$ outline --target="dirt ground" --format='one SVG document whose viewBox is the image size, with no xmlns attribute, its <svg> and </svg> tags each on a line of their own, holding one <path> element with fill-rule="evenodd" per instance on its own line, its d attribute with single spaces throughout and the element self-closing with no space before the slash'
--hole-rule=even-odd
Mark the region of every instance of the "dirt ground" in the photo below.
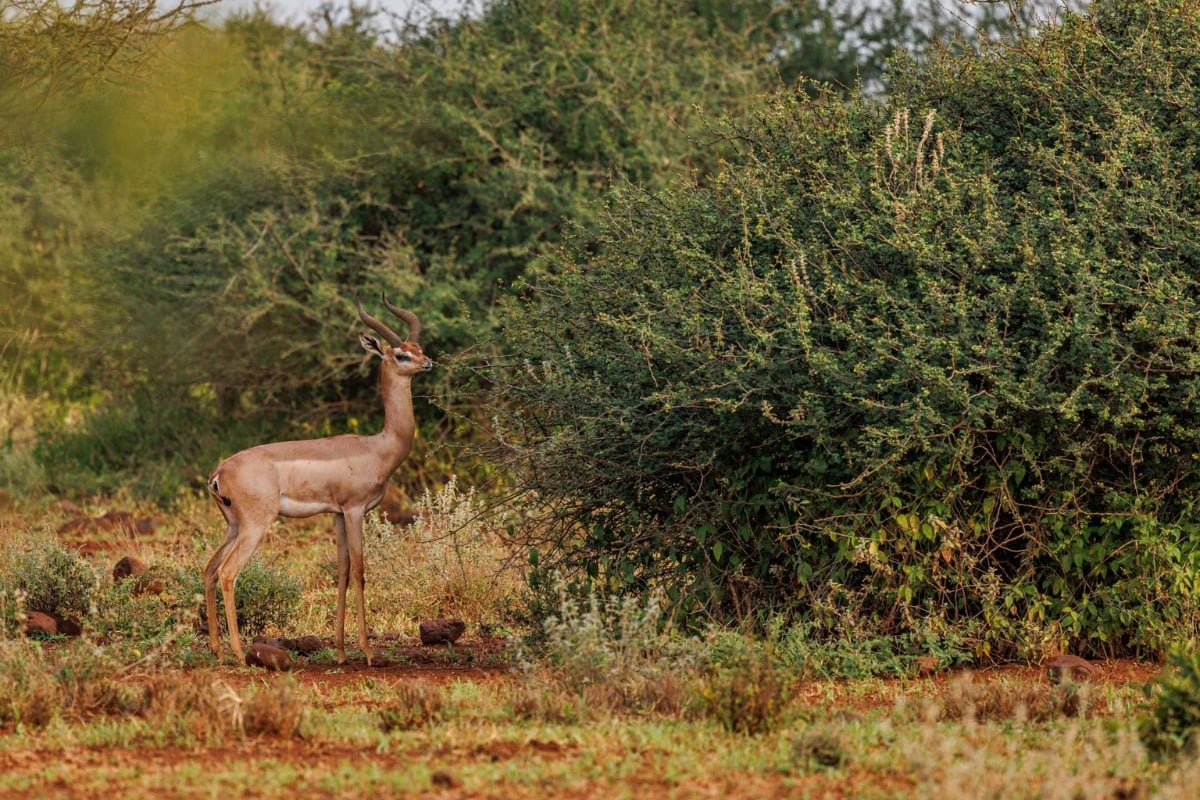
<svg viewBox="0 0 1200 800">
<path fill-rule="evenodd" d="M 348 647 L 346 662 L 342 664 L 314 663 L 299 656 L 290 672 L 301 685 L 324 689 L 356 684 L 369 677 L 381 685 L 394 685 L 400 682 L 417 680 L 437 684 L 446 684 L 457 680 L 478 682 L 503 679 L 508 671 L 505 653 L 507 644 L 505 638 L 470 636 L 451 646 L 430 646 L 398 644 L 396 637 L 386 636 L 371 640 L 372 651 L 377 654 L 369 667 L 361 651 Z M 264 673 L 261 669 L 229 669 L 229 681 L 234 687 L 261 680 Z M 326 644 L 332 646 L 331 639 Z"/>
<path fill-rule="evenodd" d="M 581 753 L 577 742 L 532 736 L 519 742 L 503 738 L 465 743 L 366 749 L 313 737 L 306 740 L 248 740 L 214 748 L 140 747 L 135 748 L 86 746 L 55 750 L 15 747 L 11 741 L 0 750 L 0 772 L 29 779 L 8 800 L 43 798 L 113 800 L 117 798 L 286 797 L 323 798 L 405 796 L 449 798 L 511 798 L 526 797 L 587 798 L 613 796 L 614 786 L 583 771 L 555 785 L 514 779 L 483 786 L 455 776 L 477 764 L 497 765 L 518 776 L 531 764 L 564 763 L 576 758 L 595 758 L 595 753 Z M 503 639 L 468 638 L 452 648 L 411 646 L 393 641 L 372 641 L 375 651 L 389 656 L 385 663 L 368 667 L 360 653 L 353 654 L 346 664 L 310 663 L 300 658 L 291 673 L 325 711 L 340 705 L 338 687 L 359 685 L 367 677 L 378 683 L 381 694 L 401 682 L 507 681 Z M 875 798 L 912 796 L 913 778 L 899 773 L 816 772 L 808 775 L 722 774 L 681 780 L 664 775 L 661 763 L 648 753 L 621 776 L 619 795 L 639 798 L 700 797 L 745 799 L 762 797 Z M 963 675 L 953 671 L 921 679 L 898 679 L 851 683 L 830 681 L 804 682 L 796 688 L 803 703 L 832 705 L 849 714 L 894 707 L 898 697 L 922 698 L 938 695 Z M 1158 674 L 1158 665 L 1126 661 L 1097 662 L 1092 681 L 1101 686 L 1141 685 Z M 1044 669 L 1033 666 L 1009 666 L 973 672 L 975 682 L 1046 681 Z M 225 666 L 222 678 L 237 690 L 270 678 L 262 669 Z M 188 789 L 188 773 L 222 771 L 221 789 Z M 385 778 L 390 774 L 411 774 L 415 763 L 429 767 L 422 785 L 397 787 Z M 282 785 L 273 777 L 269 786 L 256 784 L 257 775 L 289 775 Z M 375 776 L 361 790 L 355 788 L 354 775 Z"/>
<path fill-rule="evenodd" d="M 83 800 L 302 797 L 306 800 L 403 796 L 446 798 L 587 798 L 616 796 L 662 800 L 669 798 L 886 798 L 911 797 L 917 789 L 910 774 L 848 769 L 789 775 L 767 771 L 673 775 L 664 755 L 649 748 L 642 752 L 604 753 L 580 743 L 585 737 L 548 735 L 531 725 L 529 735 L 475 731 L 461 744 L 446 736 L 398 737 L 384 746 L 359 747 L 317 732 L 305 739 L 246 739 L 215 747 L 52 745 L 50 736 L 0 733 L 0 772 L 7 780 L 1 800 L 56 798 Z M 400 684 L 416 682 L 444 685 L 457 681 L 488 683 L 509 680 L 503 639 L 469 636 L 452 647 L 424 647 L 396 636 L 379 636 L 370 643 L 383 662 L 370 666 L 355 648 L 344 665 L 298 659 L 290 674 L 309 692 L 313 708 L 333 714 L 342 706 L 362 706 L 362 683 L 369 679 L 383 697 Z M 963 671 L 947 671 L 920 678 L 861 681 L 803 681 L 794 688 L 803 706 L 833 708 L 841 716 L 893 709 L 899 701 L 916 703 L 947 696 L 964 677 Z M 127 542 L 104 527 L 113 517 L 110 513 L 63 533 L 65 541 L 80 550 L 109 559 Z M 1091 682 L 1101 687 L 1142 686 L 1160 671 L 1157 664 L 1128 661 L 1095 662 Z M 971 672 L 975 683 L 1045 685 L 1047 672 L 1039 666 L 1007 666 Z M 227 664 L 219 669 L 220 679 L 239 692 L 275 678 L 262 669 Z M 619 784 L 614 785 L 611 767 L 591 766 L 607 758 L 619 761 Z"/>
</svg>

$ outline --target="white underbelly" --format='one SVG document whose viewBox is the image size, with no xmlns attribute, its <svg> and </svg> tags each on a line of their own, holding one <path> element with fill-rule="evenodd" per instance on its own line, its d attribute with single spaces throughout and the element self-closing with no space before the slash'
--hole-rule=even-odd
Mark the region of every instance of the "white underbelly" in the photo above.
<svg viewBox="0 0 1200 800">
<path fill-rule="evenodd" d="M 340 513 L 341 509 L 329 502 L 296 499 L 283 495 L 280 499 L 280 515 L 287 517 L 298 518 L 307 517 L 322 513 Z"/>
</svg>

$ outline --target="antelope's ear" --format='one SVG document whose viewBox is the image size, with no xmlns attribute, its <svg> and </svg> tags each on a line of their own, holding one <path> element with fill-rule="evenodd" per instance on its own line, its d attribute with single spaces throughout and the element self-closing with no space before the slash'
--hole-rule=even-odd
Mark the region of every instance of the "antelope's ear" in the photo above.
<svg viewBox="0 0 1200 800">
<path fill-rule="evenodd" d="M 386 357 L 383 346 L 375 337 L 367 334 L 360 334 L 360 343 L 364 350 L 382 358 Z"/>
</svg>

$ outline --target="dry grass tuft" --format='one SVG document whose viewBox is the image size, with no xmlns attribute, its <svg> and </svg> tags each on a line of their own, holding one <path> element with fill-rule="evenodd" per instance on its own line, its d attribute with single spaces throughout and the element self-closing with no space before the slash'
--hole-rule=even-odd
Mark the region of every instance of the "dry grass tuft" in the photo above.
<svg viewBox="0 0 1200 800">
<path fill-rule="evenodd" d="M 442 688 L 419 683 L 402 683 L 397 686 L 391 699 L 379 712 L 381 729 L 386 732 L 410 730 L 430 725 L 441 719 L 446 705 L 446 698 Z"/>
<path fill-rule="evenodd" d="M 623 680 L 603 681 L 583 687 L 582 700 L 585 707 L 598 707 L 649 715 L 677 715 L 683 711 L 692 693 L 691 680 L 666 666 L 662 671 L 648 670 L 626 674 Z"/>
<path fill-rule="evenodd" d="M 246 696 L 242 710 L 242 729 L 246 736 L 261 738 L 304 739 L 303 727 L 308 715 L 307 707 L 300 695 L 299 686 L 294 676 L 286 675 Z"/>
<path fill-rule="evenodd" d="M 791 752 L 794 763 L 805 770 L 841 768 L 850 760 L 851 744 L 845 730 L 839 726 L 827 724 L 821 724 L 803 728 L 791 741 Z"/>
<path fill-rule="evenodd" d="M 121 682 L 119 667 L 86 642 L 75 641 L 47 652 L 39 643 L 25 640 L 0 640 L 0 723 L 42 728 L 56 718 L 80 720 L 99 715 L 120 716 L 138 712 L 142 705 L 140 689 Z"/>
<path fill-rule="evenodd" d="M 1151 796 L 1174 800 L 1194 797 L 1194 785 L 1187 793 L 1151 793 L 1144 769 L 1147 754 L 1130 726 L 1109 726 L 1093 720 L 1066 719 L 1050 724 L 1016 724 L 1004 719 L 995 723 L 964 722 L 962 727 L 931 718 L 905 727 L 910 735 L 896 739 L 896 749 L 917 781 L 916 797 L 1006 798 L 1038 798 L 1042 800 L 1077 800 L 1081 798 L 1147 798 Z"/>
<path fill-rule="evenodd" d="M 522 720 L 537 721 L 554 724 L 576 724 L 581 720 L 589 706 L 575 693 L 552 681 L 522 680 L 510 685 L 504 690 L 503 701 L 514 717 Z"/>
<path fill-rule="evenodd" d="M 167 672 L 153 677 L 145 684 L 145 700 L 141 714 L 155 738 L 165 744 L 186 744 L 191 743 L 212 744 L 221 742 L 230 731 L 237 714 L 237 708 L 224 701 L 212 674 Z"/>
<path fill-rule="evenodd" d="M 63 692 L 61 686 L 53 680 L 52 676 L 32 663 L 21 642 L 0 642 L 0 725 L 30 726 L 37 729 L 48 725 L 61 711 L 63 704 Z"/>
<path fill-rule="evenodd" d="M 1102 710 L 1103 702 L 1089 684 L 1068 682 L 1056 684 L 1032 683 L 1025 680 L 999 680 L 983 682 L 976 680 L 972 673 L 967 672 L 946 686 L 944 692 L 930 701 L 939 709 L 936 716 L 939 720 L 983 722 L 1008 720 L 1042 722 L 1058 719 L 1089 717 Z"/>
<path fill-rule="evenodd" d="M 717 720 L 729 732 L 755 735 L 766 733 L 775 729 L 783 720 L 790 698 L 790 678 L 765 648 L 748 647 L 722 663 L 712 665 L 700 680 L 696 690 L 695 708 L 701 715 Z"/>
<path fill-rule="evenodd" d="M 436 494 L 428 492 L 419 500 L 416 522 L 407 527 L 394 526 L 374 513 L 368 517 L 364 545 L 369 572 L 371 613 L 397 627 L 414 619 L 453 617 L 464 619 L 471 628 L 507 621 L 525 586 L 523 563 L 506 543 L 506 515 L 485 510 L 473 490 L 461 491 L 453 478 Z"/>
<path fill-rule="evenodd" d="M 165 673 L 154 677 L 145 685 L 142 715 L 155 738 L 171 744 L 218 744 L 230 737 L 281 738 L 303 738 L 303 726 L 309 713 L 293 676 L 283 676 L 266 685 L 245 690 L 242 695 L 214 673 L 201 672 Z"/>
<path fill-rule="evenodd" d="M 573 696 L 572 705 L 583 719 L 602 712 L 641 714 L 680 714 L 691 694 L 696 661 L 689 642 L 677 634 L 666 619 L 659 596 L 652 595 L 642 600 L 632 597 L 591 597 L 581 603 L 560 588 L 559 614 L 544 621 L 544 652 L 537 656 L 519 646 L 514 657 L 523 681 L 529 684 L 531 694 L 542 690 Z M 552 695 L 545 705 L 549 714 L 564 704 Z"/>
</svg>

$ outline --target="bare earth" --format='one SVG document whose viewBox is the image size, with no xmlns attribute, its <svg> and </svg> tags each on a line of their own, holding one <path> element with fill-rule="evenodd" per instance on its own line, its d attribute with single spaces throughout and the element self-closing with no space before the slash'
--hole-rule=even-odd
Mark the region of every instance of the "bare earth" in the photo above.
<svg viewBox="0 0 1200 800">
<path fill-rule="evenodd" d="M 575 737 L 531 727 L 527 738 L 473 735 L 468 743 L 456 744 L 453 737 L 406 736 L 382 746 L 360 747 L 322 739 L 318 730 L 304 740 L 251 739 L 216 748 L 139 747 L 135 748 L 82 746 L 65 749 L 44 746 L 23 747 L 11 732 L 0 735 L 0 769 L 17 788 L 9 799 L 61 798 L 112 800 L 116 798 L 277 797 L 329 798 L 411 796 L 455 798 L 506 798 L 679 797 L 756 798 L 763 797 L 872 798 L 911 797 L 916 787 L 909 775 L 845 770 L 799 774 L 764 772 L 672 776 L 663 756 L 650 747 L 643 752 L 612 753 L 624 764 L 618 784 L 570 762 L 598 757 Z M 444 685 L 456 681 L 483 683 L 510 680 L 502 660 L 503 641 L 468 637 L 452 649 L 378 643 L 375 651 L 390 653 L 389 664 L 367 667 L 361 656 L 340 667 L 299 661 L 292 673 L 320 710 L 329 711 L 355 701 L 341 701 L 339 687 L 356 687 L 368 680 L 382 698 L 403 681 Z M 840 713 L 853 714 L 894 707 L 898 697 L 935 697 L 959 676 L 951 671 L 927 678 L 885 680 L 855 684 L 825 681 L 800 684 L 796 689 L 805 704 L 837 707 Z M 1117 687 L 1152 680 L 1159 666 L 1128 661 L 1097 662 L 1093 683 Z M 1044 670 L 1029 666 L 1012 666 L 974 672 L 976 681 L 1015 680 L 1045 682 Z M 260 669 L 226 666 L 220 677 L 237 690 L 280 677 Z M 532 770 L 544 777 L 532 781 L 521 776 Z"/>
</svg>

